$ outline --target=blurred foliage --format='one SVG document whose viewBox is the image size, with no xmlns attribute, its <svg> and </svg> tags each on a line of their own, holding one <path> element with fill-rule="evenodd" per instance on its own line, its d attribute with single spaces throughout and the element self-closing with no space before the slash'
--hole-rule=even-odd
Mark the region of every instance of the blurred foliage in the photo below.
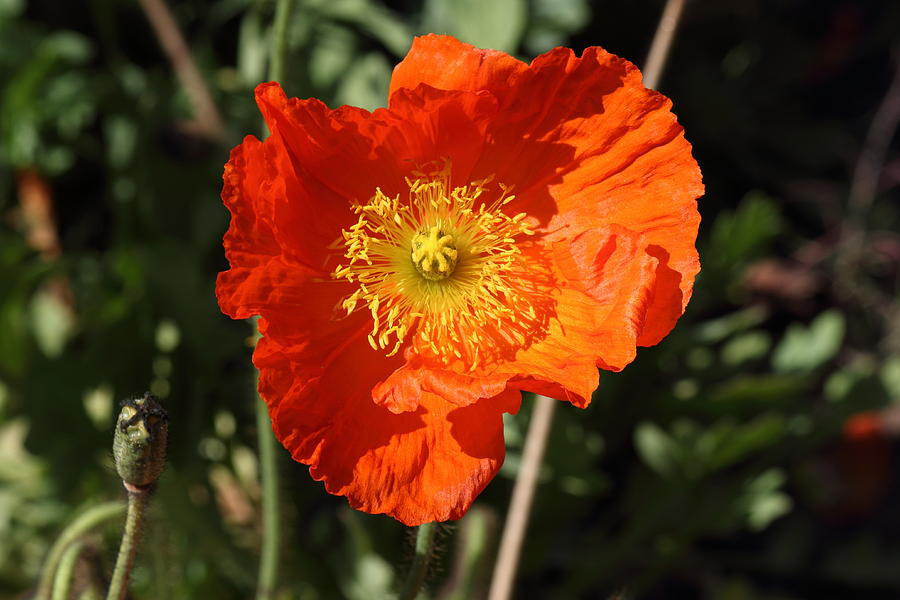
<svg viewBox="0 0 900 600">
<path fill-rule="evenodd" d="M 848 264 L 842 237 L 848 226 L 846 197 L 869 123 L 890 82 L 900 22 L 900 4 L 886 1 L 729 0 L 690 3 L 660 90 L 671 97 L 705 174 L 700 245 L 703 267 L 689 311 L 662 345 L 645 349 L 623 373 L 605 374 L 588 410 L 560 407 L 555 424 L 520 571 L 517 598 L 708 598 L 712 599 L 893 598 L 900 596 L 900 517 L 896 458 L 900 399 L 900 212 L 897 208 L 900 152 L 892 146 L 877 195 L 860 223 L 865 251 Z M 48 546 L 66 522 L 86 507 L 122 494 L 110 463 L 110 430 L 118 400 L 151 389 L 171 413 L 170 463 L 159 486 L 134 578 L 134 598 L 246 598 L 254 586 L 260 539 L 260 507 L 248 325 L 220 316 L 214 297 L 215 274 L 226 267 L 220 246 L 228 215 L 217 198 L 228 147 L 205 136 L 138 3 L 0 0 L 0 597 L 27 597 Z M 560 43 L 577 49 L 596 44 L 640 64 L 664 3 L 572 0 L 299 0 L 290 29 L 287 93 L 371 108 L 384 105 L 391 71 L 417 32 L 448 32 L 476 45 L 506 50 L 527 59 Z M 280 598 L 389 598 L 412 555 L 409 535 L 398 522 L 349 510 L 281 452 L 285 506 Z M 228 144 L 261 129 L 251 90 L 265 75 L 274 5 L 261 0 L 172 0 L 172 8 L 228 128 Z M 531 410 L 527 400 L 520 414 L 506 419 L 508 462 L 466 518 L 442 532 L 443 559 L 429 581 L 433 598 L 478 598 L 483 592 Z M 87 577 L 108 572 L 113 549 L 99 537 Z"/>
</svg>

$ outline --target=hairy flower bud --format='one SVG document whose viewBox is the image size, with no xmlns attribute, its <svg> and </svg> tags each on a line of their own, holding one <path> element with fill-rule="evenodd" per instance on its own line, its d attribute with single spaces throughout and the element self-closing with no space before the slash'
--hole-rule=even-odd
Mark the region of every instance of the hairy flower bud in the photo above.
<svg viewBox="0 0 900 600">
<path fill-rule="evenodd" d="M 113 453 L 117 471 L 127 488 L 146 488 L 154 483 L 164 469 L 168 428 L 168 414 L 148 391 L 143 397 L 124 401 L 116 425 L 113 446 Z"/>
</svg>

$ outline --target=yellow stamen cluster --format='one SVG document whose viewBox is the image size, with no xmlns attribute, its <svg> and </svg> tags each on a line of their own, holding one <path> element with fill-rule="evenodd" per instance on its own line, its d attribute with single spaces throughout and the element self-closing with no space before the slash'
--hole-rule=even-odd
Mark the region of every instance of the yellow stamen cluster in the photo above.
<svg viewBox="0 0 900 600">
<path fill-rule="evenodd" d="M 501 183 L 498 197 L 490 203 L 483 200 L 490 178 L 451 189 L 449 165 L 432 174 L 416 173 L 416 178 L 407 178 L 408 198 L 386 196 L 379 187 L 367 203 L 354 206 L 358 221 L 343 233 L 346 262 L 335 269 L 333 278 L 356 283 L 359 287 L 340 303 L 349 316 L 362 301 L 370 311 L 373 322 L 368 342 L 376 350 L 388 350 L 388 357 L 398 352 L 408 337 L 416 352 L 439 359 L 446 364 L 458 360 L 472 368 L 527 345 L 546 326 L 547 318 L 544 302 L 530 279 L 520 250 L 525 236 L 535 233 L 526 222 L 525 212 L 510 217 L 503 210 L 514 198 Z"/>
</svg>

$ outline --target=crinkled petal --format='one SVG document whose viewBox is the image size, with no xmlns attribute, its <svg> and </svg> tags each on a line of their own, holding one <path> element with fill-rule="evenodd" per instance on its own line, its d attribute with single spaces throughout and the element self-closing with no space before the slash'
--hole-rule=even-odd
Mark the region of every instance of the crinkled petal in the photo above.
<svg viewBox="0 0 900 600">
<path fill-rule="evenodd" d="M 387 374 L 368 360 L 371 356 L 361 344 L 350 344 L 317 379 L 306 379 L 290 351 L 263 337 L 253 358 L 260 370 L 260 393 L 268 404 L 276 435 L 298 462 L 308 464 L 313 478 L 324 481 L 329 493 L 346 496 L 352 507 L 371 513 L 385 513 L 408 525 L 459 518 L 502 465 L 505 451 L 501 413 L 518 411 L 519 392 L 509 391 L 460 407 L 431 392 L 423 392 L 417 410 L 396 414 L 371 401 L 371 384 Z"/>
<path fill-rule="evenodd" d="M 498 108 L 496 99 L 489 92 L 444 91 L 424 86 L 399 92 L 390 109 L 379 109 L 371 113 L 348 105 L 332 110 L 318 100 L 287 98 L 278 84 L 270 83 L 257 86 L 257 101 L 271 131 L 283 141 L 298 177 L 321 194 L 315 205 L 326 207 L 330 203 L 338 202 L 343 210 L 349 202 L 367 202 L 379 187 L 388 196 L 408 193 L 406 179 L 412 172 L 429 164 L 448 159 L 454 164 L 454 177 L 466 182 L 473 163 L 480 156 L 488 125 Z"/>
<path fill-rule="evenodd" d="M 661 308 L 657 308 L 657 298 L 670 296 L 679 290 L 680 277 L 658 256 L 658 249 L 648 244 L 644 236 L 619 226 L 611 225 L 585 231 L 572 239 L 562 240 L 553 244 L 553 255 L 563 283 L 547 337 L 518 353 L 515 360 L 501 368 L 514 374 L 509 385 L 569 401 L 582 408 L 587 405 L 598 381 L 597 367 L 615 371 L 620 370 L 635 358 L 637 342 L 658 316 L 655 309 L 681 314 L 680 303 Z"/>
<path fill-rule="evenodd" d="M 423 84 L 439 89 L 471 91 L 486 90 L 491 92 L 499 99 L 504 100 L 512 91 L 515 81 L 528 68 L 526 64 L 503 52 L 477 48 L 446 35 L 429 34 L 415 38 L 407 55 L 394 69 L 390 86 L 390 107 L 394 105 L 396 92 L 404 88 L 414 89 Z"/>
<path fill-rule="evenodd" d="M 253 357 L 261 371 L 260 386 L 279 439 L 329 492 L 347 496 L 353 508 L 394 516 L 408 525 L 459 517 L 499 468 L 504 455 L 501 413 L 518 410 L 520 388 L 586 406 L 598 381 L 598 367 L 617 371 L 633 360 L 637 346 L 654 344 L 670 330 L 688 302 L 699 266 L 694 241 L 699 220 L 695 200 L 703 191 L 698 168 L 666 98 L 642 87 L 636 67 L 595 47 L 578 56 L 559 48 L 526 65 L 503 53 L 477 49 L 445 36 L 417 37 L 408 57 L 395 69 L 388 108 L 370 112 L 346 106 L 333 111 L 317 100 L 287 99 L 277 84 L 262 84 L 256 98 L 273 135 L 264 144 L 250 138 L 231 155 L 223 197 L 233 216 L 225 244 L 232 270 L 221 274 L 216 288 L 223 311 L 237 318 L 260 313 L 263 337 Z M 555 282 L 549 295 L 544 281 L 525 281 L 522 288 L 535 296 L 538 316 L 521 349 L 497 353 L 498 361 L 473 371 L 470 365 L 434 365 L 409 354 L 387 358 L 365 341 L 372 319 L 364 309 L 343 317 L 333 309 L 353 287 L 327 276 L 340 259 L 341 231 L 355 221 L 351 205 L 369 200 L 377 187 L 389 196 L 407 194 L 406 176 L 444 159 L 451 161 L 454 186 L 487 177 L 511 187 L 516 197 L 504 210 L 527 213 L 538 229 L 533 241 Z"/>
<path fill-rule="evenodd" d="M 469 373 L 462 373 L 428 364 L 409 353 L 407 364 L 394 372 L 384 381 L 375 386 L 373 390 L 373 399 L 393 412 L 415 410 L 425 393 L 435 394 L 458 406 L 467 406 L 485 398 L 490 398 L 502 393 L 507 386 L 508 375 L 500 374 L 487 374 L 477 375 Z"/>
<path fill-rule="evenodd" d="M 498 179 L 513 179 L 518 172 L 524 175 L 516 179 L 518 201 L 510 210 L 525 210 L 542 221 L 550 238 L 570 239 L 600 224 L 618 225 L 644 236 L 650 254 L 660 262 L 658 277 L 667 284 L 654 287 L 637 345 L 653 345 L 668 333 L 687 305 L 700 264 L 694 244 L 699 223 L 696 198 L 704 193 L 700 173 L 682 129 L 671 112 L 671 102 L 663 96 L 643 87 L 639 70 L 630 63 L 598 48 L 587 48 L 580 58 L 562 47 L 536 58 L 527 72 L 518 79 L 512 98 L 501 112 L 491 131 L 494 145 L 485 149 L 479 169 L 498 173 Z"/>
<path fill-rule="evenodd" d="M 287 175 L 277 167 L 281 149 L 277 143 L 263 143 L 249 136 L 241 145 L 234 149 L 225 170 L 222 197 L 233 217 L 223 243 L 232 268 L 218 275 L 216 291 L 222 311 L 234 318 L 246 318 L 256 315 L 262 316 L 267 333 L 285 344 L 291 343 L 305 348 L 310 360 L 319 365 L 349 337 L 358 336 L 369 325 L 363 313 L 348 317 L 335 310 L 341 299 L 354 290 L 346 283 L 332 281 L 327 272 L 309 266 L 309 262 L 322 262 L 311 257 L 305 262 L 296 261 L 300 247 L 290 245 L 290 238 L 280 235 L 281 222 L 275 223 L 276 205 L 283 200 Z M 295 198 L 299 205 L 303 199 Z"/>
</svg>

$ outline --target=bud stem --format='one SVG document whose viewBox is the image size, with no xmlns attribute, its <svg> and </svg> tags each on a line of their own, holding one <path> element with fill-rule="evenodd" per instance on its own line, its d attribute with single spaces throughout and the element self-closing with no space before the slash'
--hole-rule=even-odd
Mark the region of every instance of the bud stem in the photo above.
<svg viewBox="0 0 900 600">
<path fill-rule="evenodd" d="M 122 600 L 127 595 L 127 586 L 137 549 L 137 541 L 139 536 L 144 514 L 150 494 L 149 489 L 136 488 L 132 486 L 125 486 L 128 490 L 128 507 L 125 528 L 110 586 L 107 596 L 107 600 Z"/>
<path fill-rule="evenodd" d="M 436 523 L 432 522 L 421 525 L 417 528 L 416 546 L 414 559 L 398 600 L 416 600 L 427 573 L 429 564 L 433 551 L 434 540 L 436 531 Z"/>
<path fill-rule="evenodd" d="M 34 596 L 35 600 L 50 600 L 55 575 L 66 549 L 83 535 L 98 525 L 121 514 L 124 507 L 120 501 L 106 503 L 93 507 L 80 515 L 63 531 L 52 547 L 46 560 L 39 582 L 37 592 Z"/>
<path fill-rule="evenodd" d="M 72 577 L 75 565 L 84 546 L 84 542 L 77 540 L 69 545 L 62 556 L 56 573 L 54 579 L 52 595 L 52 600 L 67 600 L 70 596 L 70 590 Z"/>
</svg>

